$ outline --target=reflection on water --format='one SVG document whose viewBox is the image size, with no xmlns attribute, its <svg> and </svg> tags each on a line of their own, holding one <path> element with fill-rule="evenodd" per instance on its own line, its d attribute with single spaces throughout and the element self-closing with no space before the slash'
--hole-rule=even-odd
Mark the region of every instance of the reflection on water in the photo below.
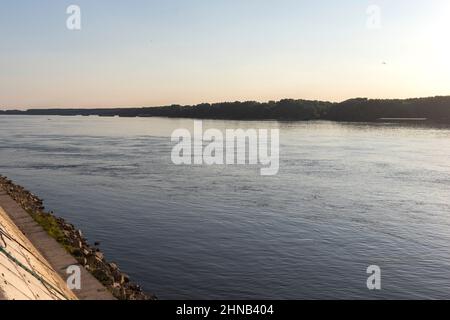
<svg viewBox="0 0 450 320">
<path fill-rule="evenodd" d="M 262 177 L 255 166 L 210 167 L 206 166 L 181 167 L 172 165 L 170 135 L 175 128 L 192 128 L 194 122 L 190 119 L 67 117 L 15 117 L 0 117 L 0 171 L 45 199 L 47 207 L 82 228 L 91 241 L 100 241 L 107 257 L 118 262 L 131 277 L 161 298 L 313 298 L 450 298 L 450 196 L 450 132 L 449 128 L 387 124 L 359 124 L 271 122 L 204 121 L 204 128 L 279 128 L 281 148 L 280 171 L 276 176 Z M 382 292 L 369 292 L 366 287 L 366 267 L 374 263 L 382 268 Z"/>
</svg>

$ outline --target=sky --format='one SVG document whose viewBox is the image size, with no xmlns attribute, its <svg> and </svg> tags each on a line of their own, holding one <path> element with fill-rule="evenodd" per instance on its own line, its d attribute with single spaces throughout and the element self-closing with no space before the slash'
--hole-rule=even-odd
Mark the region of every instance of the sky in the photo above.
<svg viewBox="0 0 450 320">
<path fill-rule="evenodd" d="M 151 106 L 246 100 L 266 101 L 286 98 L 340 101 L 356 97 L 383 98 L 397 98 L 450 95 L 450 1 L 446 0 L 307 0 L 18 0 L 12 1 L 0 0 L 0 109 L 20 109 L 53 107 L 74 108 Z M 81 10 L 81 30 L 68 30 L 66 8 L 76 4 Z"/>
</svg>

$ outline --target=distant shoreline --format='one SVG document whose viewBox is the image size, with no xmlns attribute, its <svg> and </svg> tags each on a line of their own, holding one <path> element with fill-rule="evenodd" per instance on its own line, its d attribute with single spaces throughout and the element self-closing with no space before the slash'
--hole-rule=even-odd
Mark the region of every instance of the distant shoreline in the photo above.
<svg viewBox="0 0 450 320">
<path fill-rule="evenodd" d="M 438 123 L 450 123 L 450 96 L 438 96 L 425 98 L 380 100 L 363 98 L 352 99 L 337 103 L 323 101 L 286 99 L 278 101 L 260 102 L 251 101 L 241 102 L 208 103 L 184 106 L 176 105 L 157 107 L 126 108 L 90 109 L 46 109 L 12 110 L 0 111 L 0 115 L 36 115 L 59 116 L 144 117 L 187 118 L 229 120 L 272 120 L 295 121 L 324 120 L 354 122 L 377 122 L 385 120 L 433 122 Z"/>
</svg>

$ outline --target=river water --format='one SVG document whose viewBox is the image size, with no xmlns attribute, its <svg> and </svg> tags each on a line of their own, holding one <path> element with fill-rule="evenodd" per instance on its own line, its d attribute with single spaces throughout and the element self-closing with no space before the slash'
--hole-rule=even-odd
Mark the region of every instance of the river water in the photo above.
<svg viewBox="0 0 450 320">
<path fill-rule="evenodd" d="M 255 128 L 280 129 L 280 172 L 274 176 L 260 176 L 258 166 L 175 166 L 171 160 L 172 143 L 169 137 L 175 128 L 193 128 L 193 119 L 1 116 L 0 121 L 0 172 L 44 199 L 46 207 L 82 229 L 90 242 L 99 241 L 107 258 L 118 263 L 131 278 L 162 299 L 322 299 L 367 298 L 371 299 L 450 298 L 450 128 L 440 128 L 386 124 L 341 124 L 329 122 L 276 122 L 204 121 L 205 129 Z M 370 264 L 381 267 L 382 290 L 368 291 L 366 269 Z"/>
</svg>

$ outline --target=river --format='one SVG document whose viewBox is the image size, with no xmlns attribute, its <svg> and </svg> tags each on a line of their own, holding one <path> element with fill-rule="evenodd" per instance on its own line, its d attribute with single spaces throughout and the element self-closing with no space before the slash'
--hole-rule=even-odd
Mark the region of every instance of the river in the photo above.
<svg viewBox="0 0 450 320">
<path fill-rule="evenodd" d="M 13 116 L 0 116 L 0 172 L 44 199 L 46 207 L 82 229 L 90 242 L 99 241 L 107 259 L 116 262 L 134 280 L 161 299 L 339 299 L 349 298 L 394 299 L 450 298 L 450 128 L 408 125 L 322 122 L 230 121 L 204 120 L 204 127 L 222 130 L 230 128 L 280 129 L 280 169 L 275 176 L 260 176 L 258 166 L 175 166 L 171 160 L 171 132 L 178 128 L 193 128 L 193 119 Z M 366 268 L 374 264 L 381 268 L 382 290 L 368 291 Z"/>
</svg>

